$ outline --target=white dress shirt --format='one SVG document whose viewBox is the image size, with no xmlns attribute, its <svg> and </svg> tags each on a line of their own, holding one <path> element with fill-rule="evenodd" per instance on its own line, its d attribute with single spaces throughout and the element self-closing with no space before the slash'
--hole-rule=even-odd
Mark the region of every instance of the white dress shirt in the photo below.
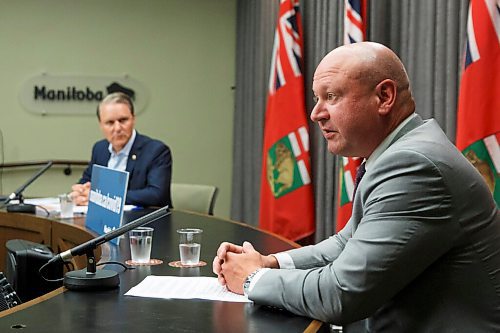
<svg viewBox="0 0 500 333">
<path fill-rule="evenodd" d="M 114 152 L 114 151 L 110 142 L 108 149 L 111 155 L 110 156 L 107 167 L 115 170 L 124 171 L 126 170 L 127 163 L 129 154 L 135 140 L 136 136 L 136 132 L 137 131 L 133 130 L 132 135 L 128 142 L 123 148 L 123 149 L 118 152 Z"/>
</svg>

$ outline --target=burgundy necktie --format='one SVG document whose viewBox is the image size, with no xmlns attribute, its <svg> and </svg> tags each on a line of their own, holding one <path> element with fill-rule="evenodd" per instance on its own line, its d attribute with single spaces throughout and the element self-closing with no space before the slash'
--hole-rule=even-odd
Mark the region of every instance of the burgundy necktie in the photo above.
<svg viewBox="0 0 500 333">
<path fill-rule="evenodd" d="M 353 196 L 353 202 L 357 189 L 358 185 L 364 175 L 366 171 L 365 166 L 365 162 L 363 162 L 358 168 L 356 174 L 354 187 Z"/>
</svg>

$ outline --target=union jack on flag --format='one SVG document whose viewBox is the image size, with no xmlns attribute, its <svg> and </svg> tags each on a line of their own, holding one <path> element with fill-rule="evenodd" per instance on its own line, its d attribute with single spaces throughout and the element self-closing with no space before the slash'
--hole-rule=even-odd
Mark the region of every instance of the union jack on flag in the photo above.
<svg viewBox="0 0 500 333">
<path fill-rule="evenodd" d="M 366 37 L 366 1 L 362 0 L 345 0 L 345 8 L 344 31 L 344 44 L 349 44 L 363 41 Z"/>
<path fill-rule="evenodd" d="M 288 65 L 296 78 L 302 75 L 302 42 L 299 30 L 298 19 L 299 5 L 298 0 L 291 0 L 292 8 L 279 17 L 278 24 L 278 28 L 276 29 L 272 53 L 271 72 L 269 84 L 269 93 L 274 94 L 278 89 L 286 84 L 286 76 L 283 68 Z M 283 52 L 281 52 L 280 47 L 284 48 Z M 286 58 L 282 56 L 286 54 Z M 286 61 L 287 64 L 282 63 Z"/>
</svg>

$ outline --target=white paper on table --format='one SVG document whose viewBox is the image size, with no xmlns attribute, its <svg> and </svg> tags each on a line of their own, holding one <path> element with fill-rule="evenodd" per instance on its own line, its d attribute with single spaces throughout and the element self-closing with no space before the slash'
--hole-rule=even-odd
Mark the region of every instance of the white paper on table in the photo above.
<svg viewBox="0 0 500 333">
<path fill-rule="evenodd" d="M 59 198 L 55 197 L 46 197 L 42 198 L 32 198 L 23 200 L 25 203 L 43 207 L 51 214 L 57 214 L 61 212 Z M 85 215 L 87 212 L 89 206 L 76 206 L 76 204 L 73 208 L 73 213 L 76 215 Z M 43 210 L 40 210 L 40 214 L 37 209 L 37 215 L 44 215 L 47 213 Z"/>
<path fill-rule="evenodd" d="M 24 202 L 28 204 L 31 204 L 37 206 L 42 207 L 45 209 L 37 208 L 36 213 L 38 215 L 45 216 L 49 211 L 49 214 L 54 215 L 61 212 L 60 207 L 59 199 L 56 197 L 46 197 L 42 198 L 37 198 L 25 199 Z"/>
<path fill-rule="evenodd" d="M 44 197 L 40 198 L 35 198 L 25 199 L 24 202 L 27 203 L 35 205 L 48 206 L 59 206 L 59 199 L 56 197 Z"/>
<path fill-rule="evenodd" d="M 129 290 L 125 295 L 132 296 L 157 298 L 196 299 L 203 299 L 236 302 L 253 302 L 245 296 L 228 291 L 226 287 L 219 284 L 217 278 L 213 277 L 186 277 L 164 276 L 158 276 L 150 275 L 137 285 Z"/>
<path fill-rule="evenodd" d="M 61 212 L 59 200 L 57 197 L 46 197 L 44 198 L 37 198 L 25 199 L 24 202 L 28 204 L 31 204 L 43 207 L 49 211 L 49 213 L 56 214 Z M 79 206 L 75 205 L 73 208 L 73 213 L 77 215 L 87 215 L 88 206 Z M 124 205 L 124 211 L 130 211 L 138 208 L 133 205 Z M 43 211 L 39 214 L 44 215 L 47 213 Z M 18 201 L 13 200 L 11 203 L 17 203 Z"/>
</svg>

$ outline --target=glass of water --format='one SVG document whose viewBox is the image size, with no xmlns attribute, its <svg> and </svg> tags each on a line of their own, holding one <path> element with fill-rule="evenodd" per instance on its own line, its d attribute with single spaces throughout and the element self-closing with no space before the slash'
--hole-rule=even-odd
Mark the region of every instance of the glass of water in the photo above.
<svg viewBox="0 0 500 333">
<path fill-rule="evenodd" d="M 202 229 L 188 228 L 183 229 L 178 229 L 177 232 L 179 236 L 179 242 L 180 260 L 182 265 L 191 266 L 197 265 L 199 263 L 201 246 L 201 238 L 203 230 Z"/>
<path fill-rule="evenodd" d="M 70 195 L 68 194 L 60 194 L 58 196 L 60 204 L 60 212 L 61 210 L 60 217 L 63 218 L 72 218 L 73 214 L 74 204 Z"/>
<path fill-rule="evenodd" d="M 149 227 L 139 227 L 129 232 L 130 243 L 131 255 L 131 261 L 138 263 L 148 263 L 150 260 L 151 251 L 152 243 L 152 238 L 154 229 Z"/>
</svg>

